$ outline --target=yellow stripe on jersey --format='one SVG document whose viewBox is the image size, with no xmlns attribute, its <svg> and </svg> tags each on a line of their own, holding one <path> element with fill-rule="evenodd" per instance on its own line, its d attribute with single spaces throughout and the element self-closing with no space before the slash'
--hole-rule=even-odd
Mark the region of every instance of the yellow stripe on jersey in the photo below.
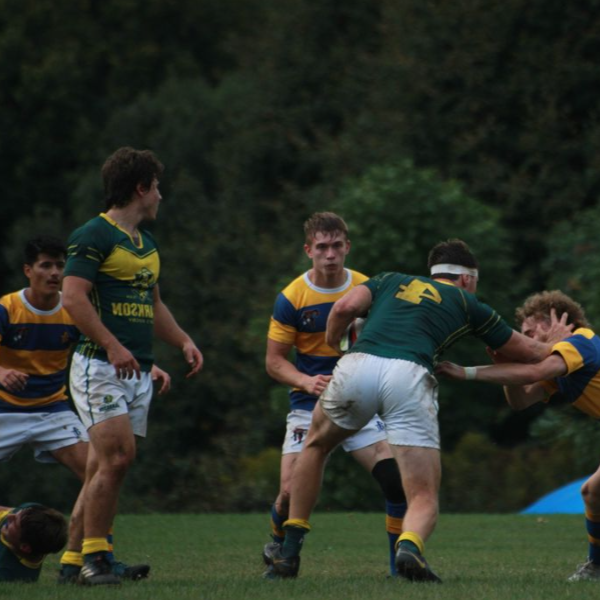
<svg viewBox="0 0 600 600">
<path fill-rule="evenodd" d="M 10 349 L 0 346 L 0 364 L 3 368 L 14 369 L 28 374 L 47 375 L 66 369 L 68 362 L 68 355 L 65 351 L 39 350 L 24 350 Z"/>
<path fill-rule="evenodd" d="M 552 347 L 552 352 L 558 352 L 564 360 L 568 369 L 567 374 L 570 374 L 582 367 L 584 363 L 584 359 L 576 348 L 571 344 L 567 342 L 559 342 Z"/>
<path fill-rule="evenodd" d="M 154 284 L 157 280 L 159 276 L 160 266 L 159 256 L 157 251 L 154 247 L 146 254 L 140 255 L 132 250 L 117 245 L 112 252 L 102 264 L 98 271 L 119 280 L 134 280 L 139 277 L 142 283 L 147 287 Z"/>
<path fill-rule="evenodd" d="M 60 400 L 66 399 L 65 391 L 67 386 L 62 386 L 60 389 L 50 396 L 45 396 L 41 399 L 33 398 L 24 398 L 12 395 L 10 392 L 0 389 L 0 400 L 4 401 L 15 406 L 24 407 L 40 407 L 49 405 Z"/>
<path fill-rule="evenodd" d="M 268 338 L 274 341 L 284 344 L 294 345 L 296 337 L 296 328 L 277 322 L 272 316 L 270 320 L 270 325 L 268 333 Z"/>
<path fill-rule="evenodd" d="M 339 356 L 337 352 L 327 345 L 325 341 L 325 332 L 308 333 L 296 332 L 295 341 L 297 348 L 301 349 L 303 354 L 334 357 Z"/>
</svg>

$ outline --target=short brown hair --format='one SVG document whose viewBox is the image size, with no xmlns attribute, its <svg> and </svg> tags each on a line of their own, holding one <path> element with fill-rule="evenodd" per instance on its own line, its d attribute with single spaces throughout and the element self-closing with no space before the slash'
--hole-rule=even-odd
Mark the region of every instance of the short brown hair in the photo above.
<svg viewBox="0 0 600 600">
<path fill-rule="evenodd" d="M 67 544 L 68 530 L 67 523 L 63 515 L 56 510 L 42 505 L 33 505 L 22 509 L 22 514 L 20 522 L 21 532 L 20 543 L 30 545 L 32 555 L 36 556 L 59 552 Z"/>
<path fill-rule="evenodd" d="M 312 215 L 305 221 L 304 226 L 305 239 L 307 244 L 310 244 L 318 232 L 334 233 L 339 232 L 343 234 L 348 238 L 348 227 L 344 220 L 339 216 L 332 212 L 317 212 Z"/>
<path fill-rule="evenodd" d="M 581 305 L 559 290 L 552 291 L 545 291 L 531 295 L 525 301 L 521 307 L 517 308 L 515 316 L 517 324 L 520 327 L 525 319 L 531 317 L 542 320 L 550 320 L 551 309 L 555 309 L 557 317 L 560 318 L 563 313 L 567 313 L 568 317 L 568 323 L 573 325 L 577 328 L 590 326 L 585 316 L 584 310 Z"/>
<path fill-rule="evenodd" d="M 154 179 L 161 177 L 165 168 L 151 150 L 136 150 L 130 147 L 122 147 L 115 151 L 105 162 L 101 171 L 104 185 L 106 209 L 108 210 L 113 207 L 120 208 L 127 206 L 131 201 L 136 188 L 140 184 L 149 189 Z"/>
<path fill-rule="evenodd" d="M 431 249 L 428 256 L 428 269 L 435 265 L 442 264 L 448 264 L 459 265 L 467 268 L 478 269 L 478 263 L 475 257 L 466 243 L 459 239 L 455 238 L 440 242 Z M 434 277 L 453 280 L 457 280 L 459 276 L 451 274 L 439 273 Z"/>
</svg>

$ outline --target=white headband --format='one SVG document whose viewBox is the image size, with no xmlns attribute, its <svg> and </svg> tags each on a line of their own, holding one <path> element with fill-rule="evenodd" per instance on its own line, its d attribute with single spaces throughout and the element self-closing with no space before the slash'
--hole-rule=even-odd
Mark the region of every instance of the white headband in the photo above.
<svg viewBox="0 0 600 600">
<path fill-rule="evenodd" d="M 452 274 L 459 275 L 463 274 L 478 278 L 478 270 L 473 268 L 468 268 L 460 265 L 450 264 L 437 264 L 432 266 L 430 271 L 431 275 L 442 273 L 447 274 Z"/>
</svg>

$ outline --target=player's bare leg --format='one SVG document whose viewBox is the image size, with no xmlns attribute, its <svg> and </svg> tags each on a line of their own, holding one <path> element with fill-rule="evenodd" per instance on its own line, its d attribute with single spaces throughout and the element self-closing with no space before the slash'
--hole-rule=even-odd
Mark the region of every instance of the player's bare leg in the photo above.
<svg viewBox="0 0 600 600">
<path fill-rule="evenodd" d="M 600 545 L 597 541 L 600 537 L 600 468 L 582 485 L 581 492 L 585 506 L 585 515 L 586 527 L 589 541 L 588 554 L 587 560 L 582 564 L 578 566 L 576 570 L 568 579 L 569 582 L 600 580 Z"/>
<path fill-rule="evenodd" d="M 325 464 L 330 453 L 337 445 L 357 431 L 341 429 L 326 417 L 318 403 L 314 410 L 311 424 L 304 447 L 297 460 L 292 477 L 289 519 L 284 525 L 286 535 L 284 544 L 280 552 L 274 557 L 267 576 L 282 577 L 295 577 L 298 572 L 300 560 L 299 555 L 304 536 L 310 529 L 308 521 L 319 496 Z"/>
<path fill-rule="evenodd" d="M 403 532 L 400 536 L 396 564 L 399 574 L 411 580 L 437 582 L 442 581 L 431 570 L 423 557 L 424 544 L 434 530 L 437 520 L 439 507 L 438 500 L 441 477 L 441 463 L 439 450 L 431 448 L 400 446 L 393 445 L 392 449 L 397 460 L 408 505 L 403 524 Z"/>
<path fill-rule="evenodd" d="M 80 582 L 88 585 L 120 583 L 119 577 L 113 574 L 111 565 L 107 559 L 108 549 L 107 535 L 111 527 L 121 487 L 128 469 L 135 457 L 136 449 L 135 440 L 128 415 L 120 415 L 94 425 L 88 431 L 93 452 L 89 452 L 90 460 L 97 462 L 97 467 L 87 469 L 84 522 L 84 541 L 83 546 L 84 564 L 79 577 Z"/>
</svg>

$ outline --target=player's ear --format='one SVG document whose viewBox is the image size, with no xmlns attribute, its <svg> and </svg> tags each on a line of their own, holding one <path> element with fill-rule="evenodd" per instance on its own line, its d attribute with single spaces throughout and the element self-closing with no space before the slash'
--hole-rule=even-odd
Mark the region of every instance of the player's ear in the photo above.
<svg viewBox="0 0 600 600">
<path fill-rule="evenodd" d="M 24 265 L 23 263 L 23 271 L 25 275 L 28 279 L 31 277 L 31 265 L 25 263 Z"/>
<path fill-rule="evenodd" d="M 26 543 L 20 543 L 18 547 L 20 553 L 29 555 L 32 554 L 32 549 L 30 544 Z"/>
<path fill-rule="evenodd" d="M 305 243 L 304 246 L 304 250 L 307 256 L 311 259 L 312 259 L 312 246 Z"/>
</svg>

